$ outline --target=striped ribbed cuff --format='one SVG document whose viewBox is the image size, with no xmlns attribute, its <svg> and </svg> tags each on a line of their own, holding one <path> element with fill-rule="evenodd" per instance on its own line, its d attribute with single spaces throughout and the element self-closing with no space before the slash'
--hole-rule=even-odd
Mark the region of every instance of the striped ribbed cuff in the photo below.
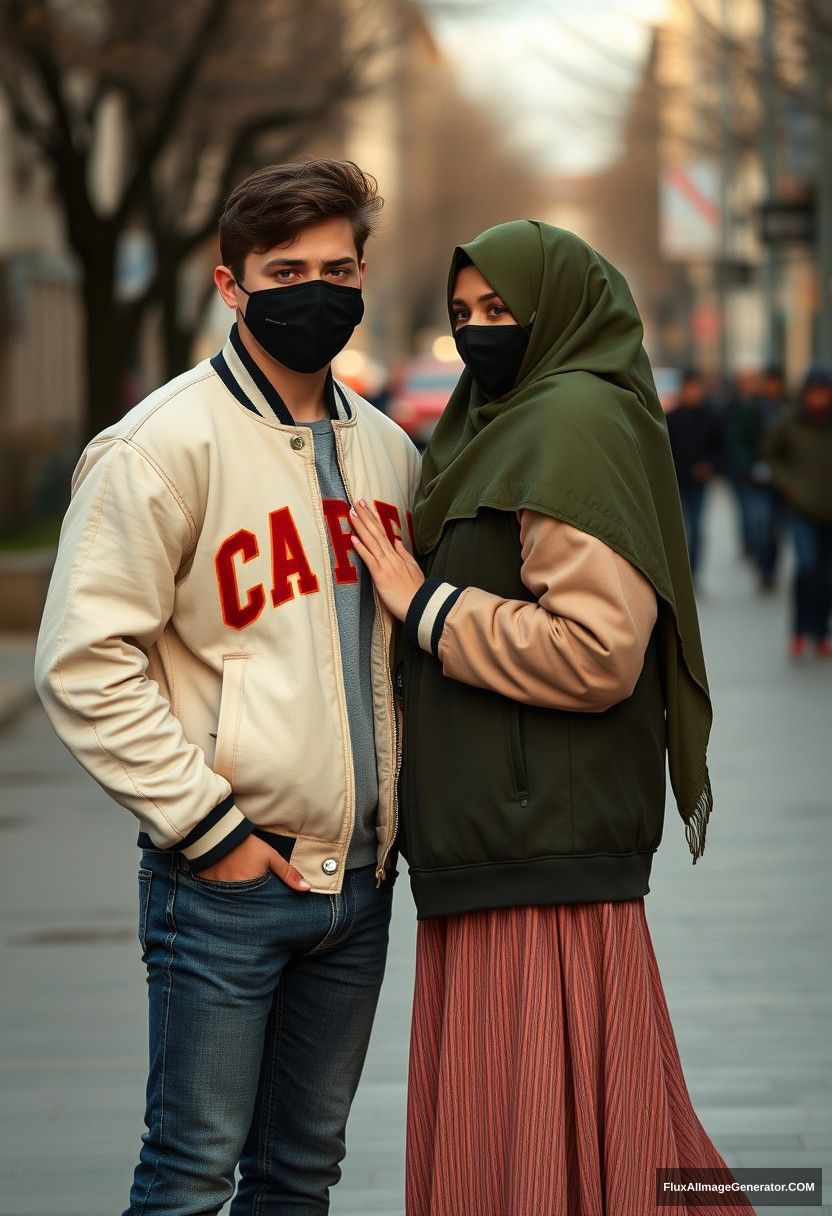
<svg viewBox="0 0 832 1216">
<path fill-rule="evenodd" d="M 200 821 L 184 838 L 170 847 L 170 851 L 179 851 L 188 859 L 191 871 L 196 873 L 216 863 L 252 832 L 255 825 L 242 814 L 234 804 L 233 795 L 229 795 Z M 140 833 L 137 843 L 140 847 L 157 848 L 146 833 Z"/>
<path fill-rule="evenodd" d="M 198 872 L 216 863 L 252 832 L 254 826 L 234 804 L 233 795 L 230 795 L 207 815 L 176 847 L 188 858 L 192 872 Z"/>
<path fill-rule="evenodd" d="M 404 623 L 405 636 L 412 645 L 416 645 L 438 657 L 438 648 L 445 622 L 449 612 L 462 593 L 462 589 L 441 580 L 428 578 L 413 598 Z"/>
</svg>

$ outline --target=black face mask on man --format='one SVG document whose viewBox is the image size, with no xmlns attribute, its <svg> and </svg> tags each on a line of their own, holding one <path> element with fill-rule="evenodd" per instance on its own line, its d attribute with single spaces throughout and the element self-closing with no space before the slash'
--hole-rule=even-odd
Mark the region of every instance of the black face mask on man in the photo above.
<svg viewBox="0 0 832 1216">
<path fill-rule="evenodd" d="M 243 319 L 255 339 L 271 357 L 293 371 L 310 374 L 321 370 L 344 348 L 364 315 L 364 305 L 361 290 L 317 279 L 305 283 L 250 292 L 238 282 L 238 286 L 249 298 Z"/>
<path fill-rule="evenodd" d="M 492 400 L 503 396 L 515 385 L 530 338 L 529 332 L 521 325 L 483 325 L 479 326 L 467 324 L 455 331 L 454 338 L 460 356 L 471 372 L 475 382 L 488 399 Z"/>
</svg>

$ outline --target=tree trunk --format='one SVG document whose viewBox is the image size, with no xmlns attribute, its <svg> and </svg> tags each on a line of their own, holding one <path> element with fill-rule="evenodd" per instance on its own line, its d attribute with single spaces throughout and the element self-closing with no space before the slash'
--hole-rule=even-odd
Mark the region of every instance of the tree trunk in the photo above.
<svg viewBox="0 0 832 1216">
<path fill-rule="evenodd" d="M 89 250 L 83 261 L 83 282 L 82 297 L 84 313 L 86 362 L 86 409 L 82 444 L 122 416 L 124 403 L 125 352 L 120 312 L 115 293 L 115 242 Z"/>
<path fill-rule="evenodd" d="M 180 316 L 180 264 L 162 249 L 157 249 L 157 256 L 162 267 L 171 266 L 171 273 L 161 272 L 160 281 L 161 324 L 164 364 L 167 378 L 172 379 L 190 368 L 194 335 L 193 327 L 182 323 Z"/>
</svg>

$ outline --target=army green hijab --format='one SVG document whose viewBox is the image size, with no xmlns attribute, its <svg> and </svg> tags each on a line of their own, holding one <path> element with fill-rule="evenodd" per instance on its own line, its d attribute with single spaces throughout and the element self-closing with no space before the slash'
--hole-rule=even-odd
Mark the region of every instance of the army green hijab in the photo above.
<svg viewBox="0 0 832 1216">
<path fill-rule="evenodd" d="M 512 512 L 526 507 L 561 520 L 599 538 L 642 571 L 657 591 L 671 782 L 694 863 L 703 852 L 712 796 L 706 757 L 712 714 L 678 490 L 665 420 L 642 341 L 644 329 L 624 276 L 575 234 L 535 221 L 515 221 L 494 227 L 454 252 L 448 287 L 449 310 L 460 254 L 463 250 L 521 325 L 530 327 L 530 341 L 514 388 L 497 401 L 486 400 L 466 368 L 426 449 L 413 515 L 417 548 L 424 553 L 434 548 L 447 521 L 474 517 L 482 506 Z"/>
</svg>

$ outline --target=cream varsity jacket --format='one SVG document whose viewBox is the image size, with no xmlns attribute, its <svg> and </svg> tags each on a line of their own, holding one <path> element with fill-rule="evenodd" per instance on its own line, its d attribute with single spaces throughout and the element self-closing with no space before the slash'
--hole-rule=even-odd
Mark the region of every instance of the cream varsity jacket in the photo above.
<svg viewBox="0 0 832 1216">
<path fill-rule="evenodd" d="M 354 782 L 329 549 L 335 550 L 335 578 L 355 578 L 346 503 L 320 502 L 310 429 L 279 421 L 230 339 L 222 353 L 161 388 L 88 444 L 77 465 L 38 641 L 35 682 L 51 722 L 66 746 L 112 797 L 139 818 L 139 844 L 181 850 L 195 871 L 212 864 L 253 830 L 274 842 L 319 894 L 339 892 L 354 819 Z M 351 390 L 339 384 L 338 418 L 333 421 L 339 464 L 349 498 L 372 501 L 390 533 L 409 538 L 409 510 L 419 477 L 419 454 L 399 428 Z M 379 784 L 378 875 L 380 880 L 396 833 L 400 743 L 390 670 L 392 619 L 377 597 L 372 650 L 375 732 Z"/>
</svg>

